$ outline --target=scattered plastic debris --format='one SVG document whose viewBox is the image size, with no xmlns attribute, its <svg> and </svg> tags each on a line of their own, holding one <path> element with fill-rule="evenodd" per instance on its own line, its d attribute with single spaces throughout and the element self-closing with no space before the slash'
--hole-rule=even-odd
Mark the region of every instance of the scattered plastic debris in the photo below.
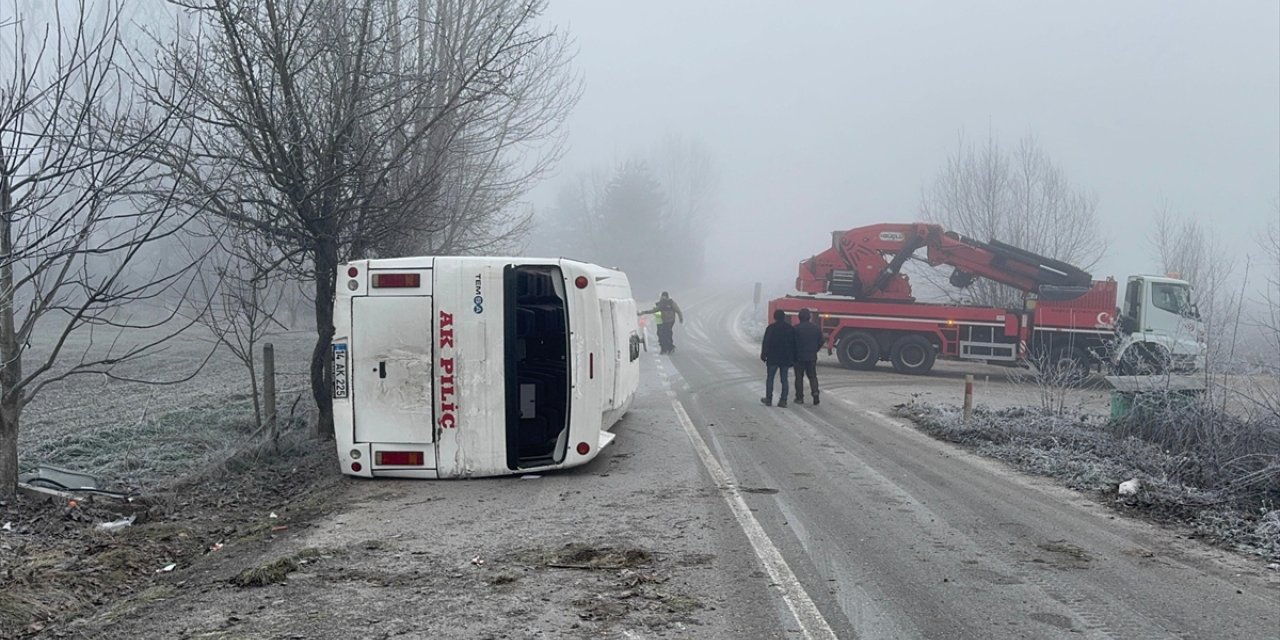
<svg viewBox="0 0 1280 640">
<path fill-rule="evenodd" d="M 270 532 L 281 532 L 286 530 L 289 528 L 288 525 L 279 525 L 271 527 Z"/>
<path fill-rule="evenodd" d="M 279 517 L 278 516 L 275 512 L 271 512 L 268 517 L 271 519 L 276 519 Z"/>
<path fill-rule="evenodd" d="M 99 487 L 99 483 L 96 477 L 80 471 L 47 465 L 40 465 L 31 472 L 20 474 L 18 479 L 20 483 L 61 491 L 96 491 Z"/>
<path fill-rule="evenodd" d="M 219 551 L 224 547 L 223 543 L 219 542 L 210 547 L 210 552 L 215 552 Z"/>
<path fill-rule="evenodd" d="M 6 532 L 13 532 L 12 522 L 5 522 L 3 526 L 0 529 Z"/>
<path fill-rule="evenodd" d="M 1280 563 L 1272 563 L 1268 565 L 1268 569 L 1275 571 L 1280 571 Z"/>
<path fill-rule="evenodd" d="M 471 560 L 471 564 L 478 566 L 482 566 L 485 562 L 480 555 L 475 555 Z"/>
<path fill-rule="evenodd" d="M 1118 489 L 1118 494 L 1124 496 L 1137 494 L 1141 486 L 1139 480 L 1135 479 L 1130 479 L 1130 480 L 1120 483 Z"/>
<path fill-rule="evenodd" d="M 164 567 L 156 570 L 156 573 L 172 572 L 176 567 L 176 563 L 170 563 Z"/>
<path fill-rule="evenodd" d="M 113 532 L 130 526 L 135 522 L 136 515 L 132 515 L 126 518 L 121 518 L 112 522 L 100 523 L 96 528 L 102 531 Z"/>
</svg>

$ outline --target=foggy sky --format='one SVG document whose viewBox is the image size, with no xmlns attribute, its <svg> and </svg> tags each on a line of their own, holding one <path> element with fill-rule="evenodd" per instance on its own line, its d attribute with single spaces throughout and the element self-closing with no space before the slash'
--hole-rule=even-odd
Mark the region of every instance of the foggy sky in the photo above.
<svg viewBox="0 0 1280 640">
<path fill-rule="evenodd" d="M 1195 214 L 1243 252 L 1255 252 L 1254 239 L 1276 215 L 1274 202 L 1280 195 L 1280 4 L 1272 0 L 1228 2 L 994 2 L 758 2 L 739 0 L 552 0 L 547 19 L 568 29 L 580 49 L 575 63 L 585 80 L 585 94 L 569 121 L 569 152 L 555 177 L 532 195 L 539 208 L 551 204 L 559 180 L 595 166 L 608 166 L 649 147 L 667 131 L 692 135 L 704 141 L 719 167 L 721 182 L 709 256 L 714 276 L 791 282 L 798 261 L 829 246 L 829 231 L 884 221 L 918 220 L 921 194 L 957 146 L 958 135 L 981 141 L 992 128 L 1009 148 L 1028 132 L 1076 185 L 1097 194 L 1101 224 L 1110 246 L 1094 277 L 1156 271 L 1158 264 L 1146 236 L 1156 205 L 1167 200 L 1171 211 Z"/>
</svg>

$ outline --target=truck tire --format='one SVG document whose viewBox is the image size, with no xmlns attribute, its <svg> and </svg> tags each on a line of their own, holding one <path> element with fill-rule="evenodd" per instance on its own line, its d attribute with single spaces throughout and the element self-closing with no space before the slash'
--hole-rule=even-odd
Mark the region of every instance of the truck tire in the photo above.
<svg viewBox="0 0 1280 640">
<path fill-rule="evenodd" d="M 837 350 L 837 356 L 842 365 L 848 368 L 858 370 L 869 370 L 874 368 L 880 359 L 880 351 L 879 344 L 875 337 L 865 332 L 854 332 L 843 335 L 840 339 Z"/>
<path fill-rule="evenodd" d="M 1162 375 L 1170 369 L 1170 358 L 1163 348 L 1156 346 L 1148 346 L 1149 343 L 1134 343 L 1121 356 L 1119 366 L 1119 373 L 1126 376 L 1149 375 Z"/>
<path fill-rule="evenodd" d="M 891 349 L 891 360 L 895 370 L 900 373 L 916 375 L 927 374 L 932 368 L 937 357 L 932 343 L 925 337 L 915 334 L 907 334 L 896 340 Z"/>
<path fill-rule="evenodd" d="M 1087 353 L 1081 348 L 1071 345 L 1061 345 L 1051 351 L 1044 373 L 1048 374 L 1051 381 L 1067 386 L 1079 386 L 1089 378 L 1091 361 Z"/>
</svg>

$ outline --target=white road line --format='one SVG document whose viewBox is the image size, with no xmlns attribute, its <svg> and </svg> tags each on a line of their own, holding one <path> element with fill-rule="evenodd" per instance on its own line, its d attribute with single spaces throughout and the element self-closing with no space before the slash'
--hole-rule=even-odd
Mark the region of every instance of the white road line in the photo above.
<svg viewBox="0 0 1280 640">
<path fill-rule="evenodd" d="M 722 497 L 731 510 L 771 579 L 779 588 L 783 599 L 801 628 L 804 637 L 811 640 L 824 639 L 836 640 L 836 635 L 777 548 L 751 512 L 734 480 L 715 458 L 693 424 L 682 404 L 668 384 L 668 391 L 675 412 L 705 467 L 718 487 Z"/>
<path fill-rule="evenodd" d="M 754 353 L 758 352 L 760 343 L 749 338 L 743 330 L 741 326 L 741 318 L 746 312 L 747 306 L 739 307 L 738 313 L 732 319 L 730 327 L 732 337 L 737 344 L 747 353 Z"/>
</svg>

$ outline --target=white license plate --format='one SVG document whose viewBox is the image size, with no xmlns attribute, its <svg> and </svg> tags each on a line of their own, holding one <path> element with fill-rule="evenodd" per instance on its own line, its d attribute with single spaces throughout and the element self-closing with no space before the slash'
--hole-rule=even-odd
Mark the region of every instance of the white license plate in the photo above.
<svg viewBox="0 0 1280 640">
<path fill-rule="evenodd" d="M 348 349 L 346 343 L 336 343 L 332 345 L 333 351 L 334 398 L 348 398 Z"/>
</svg>

